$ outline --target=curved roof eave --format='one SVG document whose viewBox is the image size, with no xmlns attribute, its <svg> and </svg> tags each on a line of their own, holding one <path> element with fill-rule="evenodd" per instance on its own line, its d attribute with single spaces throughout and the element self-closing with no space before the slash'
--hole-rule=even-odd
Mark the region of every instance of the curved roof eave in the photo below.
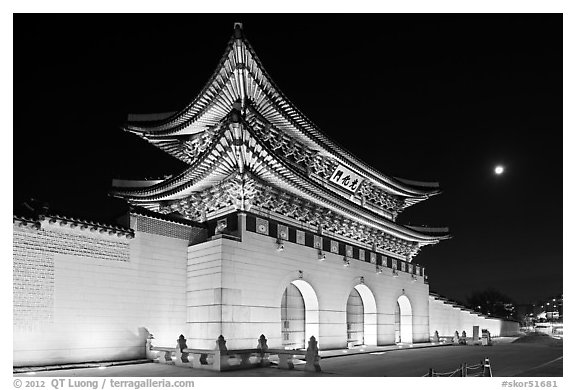
<svg viewBox="0 0 576 390">
<path fill-rule="evenodd" d="M 202 89 L 188 105 L 180 110 L 176 111 L 171 115 L 166 118 L 160 120 L 147 122 L 143 121 L 128 121 L 123 127 L 124 130 L 137 133 L 138 134 L 151 134 L 149 135 L 160 134 L 165 135 L 173 133 L 179 130 L 179 127 L 186 123 L 190 119 L 188 118 L 182 119 L 196 105 L 201 101 L 207 91 L 212 85 L 222 70 L 233 48 L 234 37 L 232 36 L 227 45 L 227 48 L 221 58 L 216 69 Z M 166 128 L 169 124 L 171 127 Z"/>
<path fill-rule="evenodd" d="M 111 191 L 112 195 L 116 196 L 134 198 L 134 200 L 139 199 L 153 200 L 149 198 L 157 194 L 161 194 L 170 191 L 179 186 L 185 188 L 190 186 L 195 182 L 210 174 L 210 167 L 213 170 L 215 163 L 219 159 L 212 155 L 212 160 L 210 164 L 206 164 L 201 168 L 202 163 L 206 161 L 217 148 L 225 138 L 221 136 L 227 129 L 223 126 L 218 133 L 218 141 L 211 144 L 201 155 L 196 161 L 179 174 L 173 177 L 166 179 L 159 183 L 146 187 L 142 187 L 135 189 L 131 189 L 124 187 L 113 187 Z"/>
<path fill-rule="evenodd" d="M 360 207 L 348 199 L 337 196 L 324 188 L 289 165 L 281 159 L 275 156 L 269 148 L 260 141 L 258 136 L 248 127 L 247 131 L 262 150 L 266 151 L 267 156 L 273 156 L 267 159 L 259 157 L 269 172 L 279 180 L 316 203 L 320 203 L 343 214 L 347 214 L 360 222 L 408 240 L 417 241 L 423 244 L 436 244 L 440 238 L 416 231 L 390 221 L 374 212 Z M 115 195 L 127 197 L 136 202 L 145 202 L 166 200 L 168 196 L 173 200 L 187 195 L 176 196 L 176 194 L 182 194 L 185 190 L 207 178 L 211 171 L 215 171 L 215 166 L 224 163 L 224 159 L 214 155 L 214 164 L 203 172 L 199 172 L 192 166 L 179 175 L 152 187 L 130 191 L 116 191 Z M 272 167 L 272 159 L 275 165 L 282 167 L 283 175 L 277 172 L 277 168 Z M 215 143 L 208 153 L 215 152 Z M 248 146 L 249 141 L 245 140 L 244 146 Z M 226 151 L 219 151 L 220 154 Z"/>
</svg>

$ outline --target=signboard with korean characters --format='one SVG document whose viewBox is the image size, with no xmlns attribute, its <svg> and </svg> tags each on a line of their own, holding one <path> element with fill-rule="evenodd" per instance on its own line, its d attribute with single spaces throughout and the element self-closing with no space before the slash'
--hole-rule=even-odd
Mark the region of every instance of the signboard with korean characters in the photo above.
<svg viewBox="0 0 576 390">
<path fill-rule="evenodd" d="M 358 175 L 341 165 L 338 166 L 330 177 L 330 181 L 350 191 L 355 192 L 359 188 L 361 184 L 364 179 Z"/>
</svg>

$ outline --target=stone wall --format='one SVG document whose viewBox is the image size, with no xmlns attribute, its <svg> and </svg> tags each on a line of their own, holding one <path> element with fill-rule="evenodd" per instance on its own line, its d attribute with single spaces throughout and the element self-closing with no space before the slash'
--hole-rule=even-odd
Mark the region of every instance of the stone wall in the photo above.
<svg viewBox="0 0 576 390">
<path fill-rule="evenodd" d="M 184 236 L 174 237 L 174 231 L 182 232 L 181 225 L 172 228 L 167 235 L 154 234 L 150 222 L 146 226 L 147 231 L 138 231 L 137 218 L 133 218 L 135 233 L 133 238 L 125 234 L 126 230 L 109 228 L 75 226 L 71 224 L 49 223 L 48 219 L 33 225 L 22 226 L 18 222 L 14 226 L 13 250 L 14 292 L 13 308 L 14 314 L 14 366 L 40 365 L 142 358 L 144 354 L 144 345 L 148 330 L 162 343 L 172 346 L 185 325 L 186 251 L 189 239 Z"/>
<path fill-rule="evenodd" d="M 406 342 L 426 342 L 436 329 L 440 335 L 453 335 L 455 330 L 465 330 L 470 336 L 474 325 L 489 329 L 494 336 L 513 334 L 518 324 L 480 316 L 452 306 L 431 296 L 422 275 L 399 272 L 395 275 L 390 267 L 382 267 L 378 273 L 375 264 L 351 258 L 347 267 L 342 254 L 325 252 L 325 260 L 318 259 L 318 249 L 294 242 L 284 241 L 280 252 L 276 238 L 246 229 L 245 216 L 240 216 L 237 232 L 240 237 L 215 237 L 205 242 L 206 230 L 143 215 L 131 215 L 129 219 L 132 230 L 48 219 L 25 224 L 15 221 L 13 244 L 14 366 L 41 365 L 143 358 L 145 341 L 149 331 L 154 335 L 156 345 L 173 346 L 179 334 L 186 335 L 190 348 L 213 348 L 215 339 L 221 334 L 227 339 L 229 348 L 254 348 L 259 335 L 265 334 L 270 347 L 281 347 L 281 297 L 291 282 L 301 290 L 306 303 L 306 338 L 315 335 L 322 349 L 347 347 L 346 303 L 351 292 L 355 287 L 362 297 L 365 313 L 365 343 L 384 345 L 395 343 L 394 311 L 401 301 L 403 329 L 409 329 L 410 335 L 402 338 Z"/>
<path fill-rule="evenodd" d="M 307 318 L 311 321 L 306 338 L 315 335 L 322 349 L 345 347 L 347 334 L 346 319 L 346 304 L 349 294 L 356 285 L 363 284 L 373 294 L 377 311 L 375 323 L 378 344 L 394 344 L 394 312 L 398 298 L 402 295 L 408 297 L 412 312 L 413 342 L 423 342 L 429 340 L 428 313 L 428 286 L 420 275 L 415 282 L 409 274 L 400 272 L 398 277 L 392 277 L 392 269 L 383 269 L 381 274 L 376 273 L 375 264 L 351 259 L 349 267 L 345 267 L 342 256 L 327 252 L 325 261 L 319 261 L 317 249 L 284 241 L 284 250 L 278 252 L 275 238 L 242 229 L 242 241 L 222 238 L 188 247 L 188 288 L 187 299 L 188 345 L 198 348 L 211 348 L 216 338 L 221 334 L 225 336 L 228 348 L 253 348 L 260 334 L 265 334 L 271 347 L 281 347 L 280 305 L 283 291 L 292 281 L 301 281 L 310 286 L 315 293 L 318 307 L 314 308 L 307 303 Z"/>
<path fill-rule="evenodd" d="M 470 338 L 473 334 L 473 326 L 479 326 L 481 331 L 483 329 L 488 329 L 493 337 L 504 336 L 516 336 L 519 332 L 519 324 L 514 321 L 508 321 L 496 318 L 486 317 L 480 314 L 455 307 L 441 298 L 429 296 L 430 320 L 430 335 L 432 336 L 436 330 L 440 336 L 453 336 L 456 330 L 460 335 L 464 329 Z"/>
</svg>

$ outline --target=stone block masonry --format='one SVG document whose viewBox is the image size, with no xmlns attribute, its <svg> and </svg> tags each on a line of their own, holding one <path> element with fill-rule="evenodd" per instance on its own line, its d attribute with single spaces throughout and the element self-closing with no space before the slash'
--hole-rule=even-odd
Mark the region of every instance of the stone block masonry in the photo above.
<svg viewBox="0 0 576 390">
<path fill-rule="evenodd" d="M 158 221 L 148 218 L 145 224 L 133 225 L 134 231 L 126 228 L 86 223 L 72 223 L 68 220 L 50 218 L 29 222 L 15 219 L 13 232 L 14 308 L 14 366 L 23 366 L 131 359 L 145 357 L 144 344 L 150 331 L 159 342 L 173 345 L 174 334 L 182 333 L 186 318 L 185 292 L 186 276 L 186 253 L 189 241 L 185 226 L 167 221 Z"/>
<path fill-rule="evenodd" d="M 53 318 L 54 264 L 54 255 L 57 254 L 95 258 L 112 261 L 129 261 L 129 245 L 127 239 L 109 238 L 108 233 L 104 236 L 100 233 L 80 233 L 68 228 L 49 228 L 44 224 L 39 229 L 19 226 L 14 226 L 13 243 L 13 321 L 15 330 L 32 330 L 52 322 Z"/>
<path fill-rule="evenodd" d="M 407 305 L 404 315 L 407 342 L 427 342 L 429 329 L 428 322 L 428 286 L 421 277 L 415 281 L 410 274 L 401 271 L 396 278 L 389 267 L 378 273 L 374 263 L 353 259 L 347 267 L 342 262 L 343 254 L 327 252 L 325 260 L 318 260 L 317 249 L 296 243 L 296 235 L 290 240 L 290 230 L 282 250 L 278 250 L 278 241 L 265 230 L 247 226 L 242 232 L 242 241 L 220 238 L 188 247 L 187 340 L 191 348 L 210 348 L 218 335 L 225 335 L 229 348 L 253 348 L 254 340 L 264 333 L 271 348 L 283 348 L 281 309 L 283 292 L 290 283 L 295 284 L 302 294 L 305 308 L 304 338 L 316 337 L 320 349 L 347 348 L 347 299 L 354 288 L 358 289 L 364 303 L 364 342 L 369 345 L 393 344 L 395 340 L 394 317 L 396 303 L 401 296 L 405 297 Z"/>
<path fill-rule="evenodd" d="M 486 319 L 432 298 L 420 270 L 397 271 L 382 260 L 370 261 L 371 251 L 365 248 L 362 259 L 359 249 L 347 243 L 338 246 L 338 251 L 324 250 L 325 256 L 319 257 L 312 232 L 307 231 L 298 239 L 298 229 L 288 228 L 280 249 L 277 236 L 283 231 L 270 219 L 268 226 L 275 234 L 255 229 L 258 223 L 247 224 L 246 214 L 232 215 L 227 226 L 238 235 L 220 234 L 206 239 L 210 227 L 169 220 L 171 216 L 129 214 L 130 229 L 51 217 L 31 221 L 15 218 L 13 231 L 14 351 L 14 366 L 46 365 L 145 358 L 146 341 L 150 333 L 154 335 L 153 346 L 174 346 L 179 334 L 185 335 L 191 348 L 213 348 L 214 340 L 220 335 L 225 335 L 229 348 L 254 348 L 254 342 L 264 333 L 271 348 L 283 348 L 288 326 L 282 320 L 282 298 L 287 286 L 294 285 L 303 298 L 304 320 L 293 318 L 294 330 L 301 325 L 303 330 L 302 341 L 314 336 L 320 349 L 343 348 L 348 347 L 348 315 L 347 302 L 354 289 L 363 301 L 362 335 L 365 345 L 387 345 L 400 340 L 405 343 L 427 342 L 435 330 L 443 337 L 479 325 L 496 336 L 509 333 L 508 323 L 492 318 Z"/>
<path fill-rule="evenodd" d="M 452 336 L 457 330 L 460 334 L 463 330 L 470 336 L 472 335 L 474 326 L 478 326 L 482 329 L 488 329 L 491 335 L 496 337 L 501 336 L 516 336 L 519 332 L 519 326 L 518 322 L 485 316 L 470 309 L 464 309 L 453 304 L 449 301 L 436 295 L 430 295 L 429 300 L 429 316 L 430 330 L 431 336 L 436 330 L 440 336 Z"/>
</svg>

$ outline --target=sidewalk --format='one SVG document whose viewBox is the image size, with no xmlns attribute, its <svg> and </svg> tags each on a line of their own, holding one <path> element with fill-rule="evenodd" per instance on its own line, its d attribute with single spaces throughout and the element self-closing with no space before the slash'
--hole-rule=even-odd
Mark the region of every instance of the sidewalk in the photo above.
<svg viewBox="0 0 576 390">
<path fill-rule="evenodd" d="M 301 366 L 305 361 L 295 361 L 295 370 L 279 370 L 274 367 L 222 372 L 185 368 L 155 363 L 144 359 L 142 360 L 93 363 L 39 367 L 22 367 L 13 369 L 14 376 L 26 376 L 30 375 L 63 377 L 74 376 L 125 376 L 129 377 L 148 376 L 164 376 L 168 377 L 179 376 L 300 376 L 334 375 L 329 373 L 306 373 Z M 422 343 L 379 346 L 362 346 L 346 349 L 323 350 L 318 352 L 322 359 L 328 359 L 337 357 L 372 354 L 379 355 L 390 352 L 452 346 L 457 347 L 458 345 L 450 343 L 429 343 Z M 495 338 L 495 344 L 508 344 L 517 338 Z M 305 353 L 304 349 L 300 353 Z"/>
</svg>

